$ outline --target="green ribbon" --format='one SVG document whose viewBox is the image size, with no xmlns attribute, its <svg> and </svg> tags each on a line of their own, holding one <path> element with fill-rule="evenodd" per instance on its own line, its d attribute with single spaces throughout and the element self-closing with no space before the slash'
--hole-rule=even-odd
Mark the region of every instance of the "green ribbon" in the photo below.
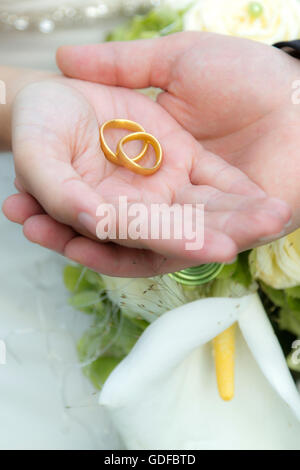
<svg viewBox="0 0 300 470">
<path fill-rule="evenodd" d="M 206 264 L 198 266 L 185 269 L 174 273 L 170 273 L 169 276 L 176 281 L 181 284 L 188 286 L 196 286 L 204 284 L 215 279 L 222 270 L 225 264 L 213 263 L 209 263 L 211 264 Z"/>
</svg>

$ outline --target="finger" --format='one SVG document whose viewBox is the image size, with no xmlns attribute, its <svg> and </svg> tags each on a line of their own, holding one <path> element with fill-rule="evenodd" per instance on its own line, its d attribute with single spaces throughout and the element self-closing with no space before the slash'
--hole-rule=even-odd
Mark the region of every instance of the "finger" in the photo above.
<svg viewBox="0 0 300 470">
<path fill-rule="evenodd" d="M 76 232 L 69 227 L 56 221 L 46 214 L 40 214 L 38 215 L 34 215 L 30 217 L 24 222 L 23 231 L 26 238 L 33 243 L 38 244 L 53 251 L 64 254 L 65 248 L 68 242 L 77 236 Z"/>
<path fill-rule="evenodd" d="M 271 198 L 267 197 L 265 192 L 257 185 L 244 173 L 236 167 L 231 165 L 220 157 L 212 153 L 205 151 L 201 149 L 197 151 L 193 160 L 193 165 L 190 175 L 191 183 L 199 187 L 204 184 L 216 188 L 220 191 L 228 194 L 235 194 L 254 198 L 252 204 L 250 198 L 248 202 L 248 207 L 254 204 L 253 208 L 255 207 L 257 211 L 261 211 L 272 212 L 282 225 L 280 232 L 283 228 L 291 219 L 291 209 L 285 202 L 276 198 Z M 277 221 L 270 225 L 270 228 L 277 226 Z M 264 224 L 259 228 L 263 229 L 266 225 Z M 226 198 L 224 197 L 224 203 Z"/>
<path fill-rule="evenodd" d="M 57 52 L 57 63 L 62 72 L 66 75 L 72 77 L 104 84 L 132 88 L 143 88 L 151 86 L 167 89 L 169 83 L 171 67 L 176 60 L 195 40 L 195 33 L 187 33 L 183 34 L 175 34 L 168 37 L 126 42 L 114 42 L 102 44 L 82 46 L 64 46 L 59 48 Z M 196 33 L 198 40 L 201 33 Z"/>
<path fill-rule="evenodd" d="M 187 185 L 177 193 L 177 202 L 184 204 L 203 204 L 205 211 L 205 226 L 208 226 L 227 235 L 237 244 L 239 251 L 250 247 L 257 243 L 259 239 L 272 240 L 274 235 L 282 236 L 290 220 L 291 213 L 287 205 L 276 199 L 268 198 L 256 198 L 235 194 L 228 194 L 211 187 Z"/>
<path fill-rule="evenodd" d="M 274 239 L 274 236 L 279 238 L 285 235 L 285 222 L 276 213 L 266 210 L 259 210 L 251 208 L 239 211 L 209 212 L 205 213 L 205 225 L 222 232 L 232 239 L 236 244 L 238 248 L 238 251 L 243 251 L 254 246 L 255 244 L 263 239 L 265 243 Z"/>
<path fill-rule="evenodd" d="M 178 190 L 175 196 L 175 202 L 179 204 L 203 204 L 206 211 L 228 211 L 243 210 L 250 206 L 259 208 L 262 202 L 263 198 L 259 198 L 251 197 L 246 195 L 226 193 L 214 187 L 206 185 L 196 185 L 188 184 Z"/>
<path fill-rule="evenodd" d="M 79 220 L 88 234 L 97 235 L 99 240 L 115 241 L 120 245 L 131 248 L 147 249 L 168 257 L 184 259 L 190 263 L 201 264 L 211 262 L 227 262 L 237 255 L 237 245 L 228 235 L 203 224 L 203 208 L 189 207 L 187 212 L 184 207 L 179 205 L 136 204 L 120 205 L 116 203 L 107 205 L 104 210 L 105 215 L 98 220 L 85 215 Z"/>
<path fill-rule="evenodd" d="M 291 211 L 288 205 L 283 201 L 276 199 L 278 198 L 260 197 L 255 197 L 239 194 L 232 194 L 221 191 L 214 187 L 203 185 L 190 185 L 188 184 L 179 190 L 176 195 L 176 202 L 180 204 L 203 204 L 205 207 L 205 211 L 227 211 L 231 212 L 252 210 L 253 211 L 268 211 L 280 219 L 284 225 L 288 223 L 291 216 Z"/>
<path fill-rule="evenodd" d="M 206 263 L 217 262 L 221 263 L 228 262 L 234 258 L 238 252 L 237 245 L 234 241 L 233 238 L 209 225 L 205 224 L 201 233 L 202 227 L 198 227 L 198 230 L 194 230 L 192 238 L 189 240 L 185 234 L 179 239 L 174 236 L 164 238 L 156 239 L 143 240 L 142 246 L 143 246 L 165 256 L 174 258 L 178 257 L 190 264 L 198 265 Z M 173 232 L 173 227 L 170 228 Z"/>
<path fill-rule="evenodd" d="M 40 205 L 33 197 L 26 193 L 22 193 L 20 194 L 16 194 L 9 197 L 4 201 L 2 208 L 4 215 L 11 221 L 23 225 L 26 220 L 30 217 L 34 215 L 43 214 L 44 212 Z"/>
<path fill-rule="evenodd" d="M 79 237 L 72 240 L 67 246 L 64 254 L 74 261 L 84 265 L 95 271 L 111 276 L 124 277 L 150 277 L 158 275 L 177 271 L 195 265 L 199 265 L 198 261 L 194 262 L 186 260 L 170 258 L 160 255 L 149 250 L 140 250 L 122 247 L 114 244 L 108 244 L 104 245 L 82 237 Z"/>
<path fill-rule="evenodd" d="M 99 243 L 80 236 L 69 227 L 59 223 L 47 215 L 43 214 L 30 217 L 24 224 L 24 234 L 28 240 L 39 245 L 57 252 L 67 257 L 72 260 L 103 274 L 121 277 L 145 277 L 154 276 L 159 274 L 173 272 L 190 266 L 194 264 L 190 261 L 179 259 L 168 258 L 148 250 L 141 250 L 119 246 L 112 243 L 108 244 Z"/>
<path fill-rule="evenodd" d="M 192 184 L 197 185 L 206 185 L 214 187 L 224 192 L 259 197 L 263 197 L 267 194 L 244 173 L 236 167 L 230 164 L 217 155 L 210 152 L 206 151 L 200 146 L 197 151 L 193 160 L 192 170 L 190 176 Z"/>
</svg>

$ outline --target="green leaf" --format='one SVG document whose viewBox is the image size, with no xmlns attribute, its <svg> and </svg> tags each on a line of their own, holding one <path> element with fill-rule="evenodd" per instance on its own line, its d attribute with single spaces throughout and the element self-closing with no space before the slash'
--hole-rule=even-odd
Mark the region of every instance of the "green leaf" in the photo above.
<svg viewBox="0 0 300 470">
<path fill-rule="evenodd" d="M 284 330 L 286 330 L 299 337 L 300 337 L 300 311 L 296 312 L 289 309 L 285 307 L 280 310 L 279 319 L 279 327 Z"/>
<path fill-rule="evenodd" d="M 67 265 L 64 269 L 64 282 L 67 289 L 72 292 L 77 293 L 82 291 L 91 289 L 104 290 L 105 285 L 102 279 L 101 275 L 80 265 L 77 266 L 73 265 Z"/>
<path fill-rule="evenodd" d="M 77 347 L 80 361 L 85 362 L 90 360 L 94 360 L 101 355 L 107 355 L 115 357 L 120 357 L 128 354 L 145 329 L 144 325 L 137 324 L 137 320 L 131 321 L 133 320 L 122 316 L 120 312 L 118 316 L 108 318 L 107 321 L 100 321 L 91 326 L 84 334 L 78 343 Z"/>
<path fill-rule="evenodd" d="M 252 283 L 252 277 L 250 272 L 249 263 L 249 257 L 250 251 L 245 251 L 247 252 L 240 253 L 238 257 L 236 270 L 232 276 L 232 279 L 238 283 L 242 284 L 244 287 L 249 288 Z"/>
<path fill-rule="evenodd" d="M 299 299 L 300 299 L 300 286 L 298 286 L 294 287 L 285 289 L 286 294 L 291 297 L 293 297 Z"/>
<path fill-rule="evenodd" d="M 216 279 L 226 280 L 232 277 L 233 275 L 236 271 L 238 266 L 238 260 L 237 260 L 233 263 L 228 265 L 224 265 L 223 269 L 222 270 L 219 274 Z"/>
<path fill-rule="evenodd" d="M 286 296 L 287 301 L 287 305 L 289 308 L 290 309 L 295 312 L 299 312 L 299 316 L 300 314 L 300 299 L 294 297 L 288 296 Z"/>
<path fill-rule="evenodd" d="M 131 40 L 156 37 L 178 32 L 183 30 L 183 16 L 187 9 L 182 10 L 178 10 L 167 7 L 162 7 L 151 10 L 147 15 L 137 15 L 126 25 L 117 28 L 109 34 L 106 38 L 107 41 L 127 41 Z"/>
<path fill-rule="evenodd" d="M 119 325 L 117 324 L 113 326 L 111 333 L 115 337 L 115 341 L 112 345 L 112 350 L 113 348 L 116 354 L 122 354 L 127 355 L 131 350 L 145 329 L 145 322 L 148 326 L 147 322 L 140 321 L 136 319 L 128 318 L 124 316 L 121 316 L 121 327 L 119 330 Z"/>
<path fill-rule="evenodd" d="M 86 374 L 97 388 L 103 384 L 111 371 L 131 350 L 134 345 L 145 329 L 149 324 L 145 321 L 139 318 L 128 318 L 122 314 L 120 310 L 116 310 L 112 303 L 105 295 L 105 285 L 100 275 L 81 266 L 68 265 L 64 270 L 64 281 L 67 288 L 72 294 L 69 300 L 69 304 L 78 310 L 91 315 L 94 320 L 93 325 L 88 329 L 84 333 L 77 345 L 79 360 L 84 363 L 90 363 L 83 368 Z"/>
<path fill-rule="evenodd" d="M 160 35 L 163 36 L 169 35 L 170 34 L 174 34 L 174 33 L 183 31 L 183 22 L 182 17 L 178 17 L 175 21 L 165 27 L 160 31 Z"/>
<path fill-rule="evenodd" d="M 118 358 L 106 356 L 107 357 L 101 357 L 96 360 L 92 363 L 84 368 L 84 373 L 91 381 L 96 388 L 100 390 L 111 373 L 114 369 L 121 361 L 123 357 Z"/>
<path fill-rule="evenodd" d="M 99 289 L 105 289 L 105 285 L 101 275 L 91 270 L 86 270 L 85 274 L 85 278 L 87 282 Z"/>
<path fill-rule="evenodd" d="M 64 283 L 67 289 L 72 292 L 79 292 L 86 289 L 90 288 L 90 284 L 85 277 L 84 272 L 85 268 L 81 267 L 83 266 L 78 266 L 69 265 L 65 266 L 63 275 L 64 279 Z"/>
<path fill-rule="evenodd" d="M 133 317 L 129 317 L 128 320 L 133 324 L 139 328 L 140 330 L 144 331 L 149 325 L 149 324 L 146 320 L 138 318 Z"/>
<path fill-rule="evenodd" d="M 86 290 L 81 292 L 80 292 L 73 295 L 69 300 L 69 304 L 75 308 L 81 311 L 83 311 L 87 313 L 91 313 L 95 312 L 95 309 L 97 306 L 99 311 L 99 303 L 101 308 L 102 308 L 102 303 L 100 299 L 99 298 L 99 294 L 94 290 Z"/>
<path fill-rule="evenodd" d="M 105 334 L 105 329 L 95 326 L 93 326 L 85 332 L 77 344 L 77 348 L 79 359 L 82 362 L 92 361 L 98 358 L 101 351 L 103 338 Z"/>
<path fill-rule="evenodd" d="M 140 35 L 139 33 L 139 38 L 142 39 L 150 39 L 155 37 L 159 37 L 160 36 L 158 32 L 156 31 L 141 31 Z"/>
<path fill-rule="evenodd" d="M 81 339 L 78 345 L 79 358 L 83 362 L 95 357 L 99 354 L 102 354 L 84 369 L 87 375 L 96 388 L 101 388 L 109 375 L 117 364 L 127 356 L 144 330 L 129 319 L 122 317 L 121 329 L 118 323 L 112 324 L 110 323 L 103 328 L 99 327 L 92 327 L 88 333 Z"/>
<path fill-rule="evenodd" d="M 270 286 L 266 285 L 264 282 L 260 281 L 260 285 L 263 291 L 274 304 L 279 307 L 284 307 L 286 303 L 286 296 L 284 291 L 283 290 L 275 289 Z"/>
</svg>

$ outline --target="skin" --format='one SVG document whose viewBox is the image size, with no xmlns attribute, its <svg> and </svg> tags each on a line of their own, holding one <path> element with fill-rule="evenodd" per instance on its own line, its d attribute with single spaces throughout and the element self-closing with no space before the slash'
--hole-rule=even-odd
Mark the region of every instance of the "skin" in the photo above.
<svg viewBox="0 0 300 470">
<path fill-rule="evenodd" d="M 274 234 L 282 236 L 292 214 L 285 203 L 267 197 L 263 191 L 285 200 L 293 208 L 293 223 L 289 231 L 299 226 L 300 212 L 297 206 L 298 136 L 299 108 L 291 103 L 291 84 L 299 72 L 299 64 L 284 53 L 254 42 L 204 33 L 182 33 L 161 39 L 80 47 L 63 47 L 58 52 L 58 65 L 66 75 L 98 83 L 90 83 L 59 77 L 51 81 L 41 82 L 25 87 L 14 101 L 13 146 L 17 175 L 17 185 L 21 193 L 8 199 L 3 208 L 8 218 L 24 225 L 25 235 L 32 241 L 60 252 L 98 271 L 117 276 L 147 276 L 176 270 L 190 265 L 213 261 L 229 261 L 240 251 L 270 238 Z M 160 241 L 121 241 L 105 244 L 95 240 L 96 208 L 102 201 L 115 203 L 117 195 L 127 195 L 130 202 L 205 203 L 205 244 L 202 250 L 188 252 L 183 249 L 184 240 Z M 128 118 L 140 123 L 161 142 L 164 152 L 164 164 L 160 171 L 151 177 L 135 175 L 106 161 L 99 148 L 98 124 L 116 117 Z M 163 90 L 156 103 L 128 88 L 141 88 L 155 85 Z M 115 133 L 111 143 L 115 145 L 120 136 Z"/>
</svg>

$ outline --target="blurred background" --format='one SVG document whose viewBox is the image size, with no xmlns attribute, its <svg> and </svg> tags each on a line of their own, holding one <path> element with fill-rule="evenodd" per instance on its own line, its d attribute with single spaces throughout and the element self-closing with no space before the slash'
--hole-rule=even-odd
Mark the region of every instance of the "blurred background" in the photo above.
<svg viewBox="0 0 300 470">
<path fill-rule="evenodd" d="M 97 403 L 97 393 L 88 381 L 84 379 L 77 360 L 76 343 L 89 324 L 90 319 L 68 306 L 68 297 L 63 285 L 62 274 L 64 262 L 60 257 L 30 243 L 24 238 L 21 228 L 12 224 L 0 213 L 0 337 L 7 344 L 7 364 L 0 367 L 0 449 L 21 448 L 75 448 L 119 448 L 118 437 L 111 432 L 110 425 Z M 0 65 L 55 70 L 55 51 L 60 45 L 96 43 L 106 40 L 124 40 L 154 37 L 184 30 L 208 31 L 250 38 L 270 45 L 278 41 L 300 38 L 300 0 L 263 0 L 256 2 L 245 0 L 97 0 L 0 0 Z M 1 153 L 0 158 L 0 202 L 15 191 L 13 161 L 11 153 Z"/>
</svg>

